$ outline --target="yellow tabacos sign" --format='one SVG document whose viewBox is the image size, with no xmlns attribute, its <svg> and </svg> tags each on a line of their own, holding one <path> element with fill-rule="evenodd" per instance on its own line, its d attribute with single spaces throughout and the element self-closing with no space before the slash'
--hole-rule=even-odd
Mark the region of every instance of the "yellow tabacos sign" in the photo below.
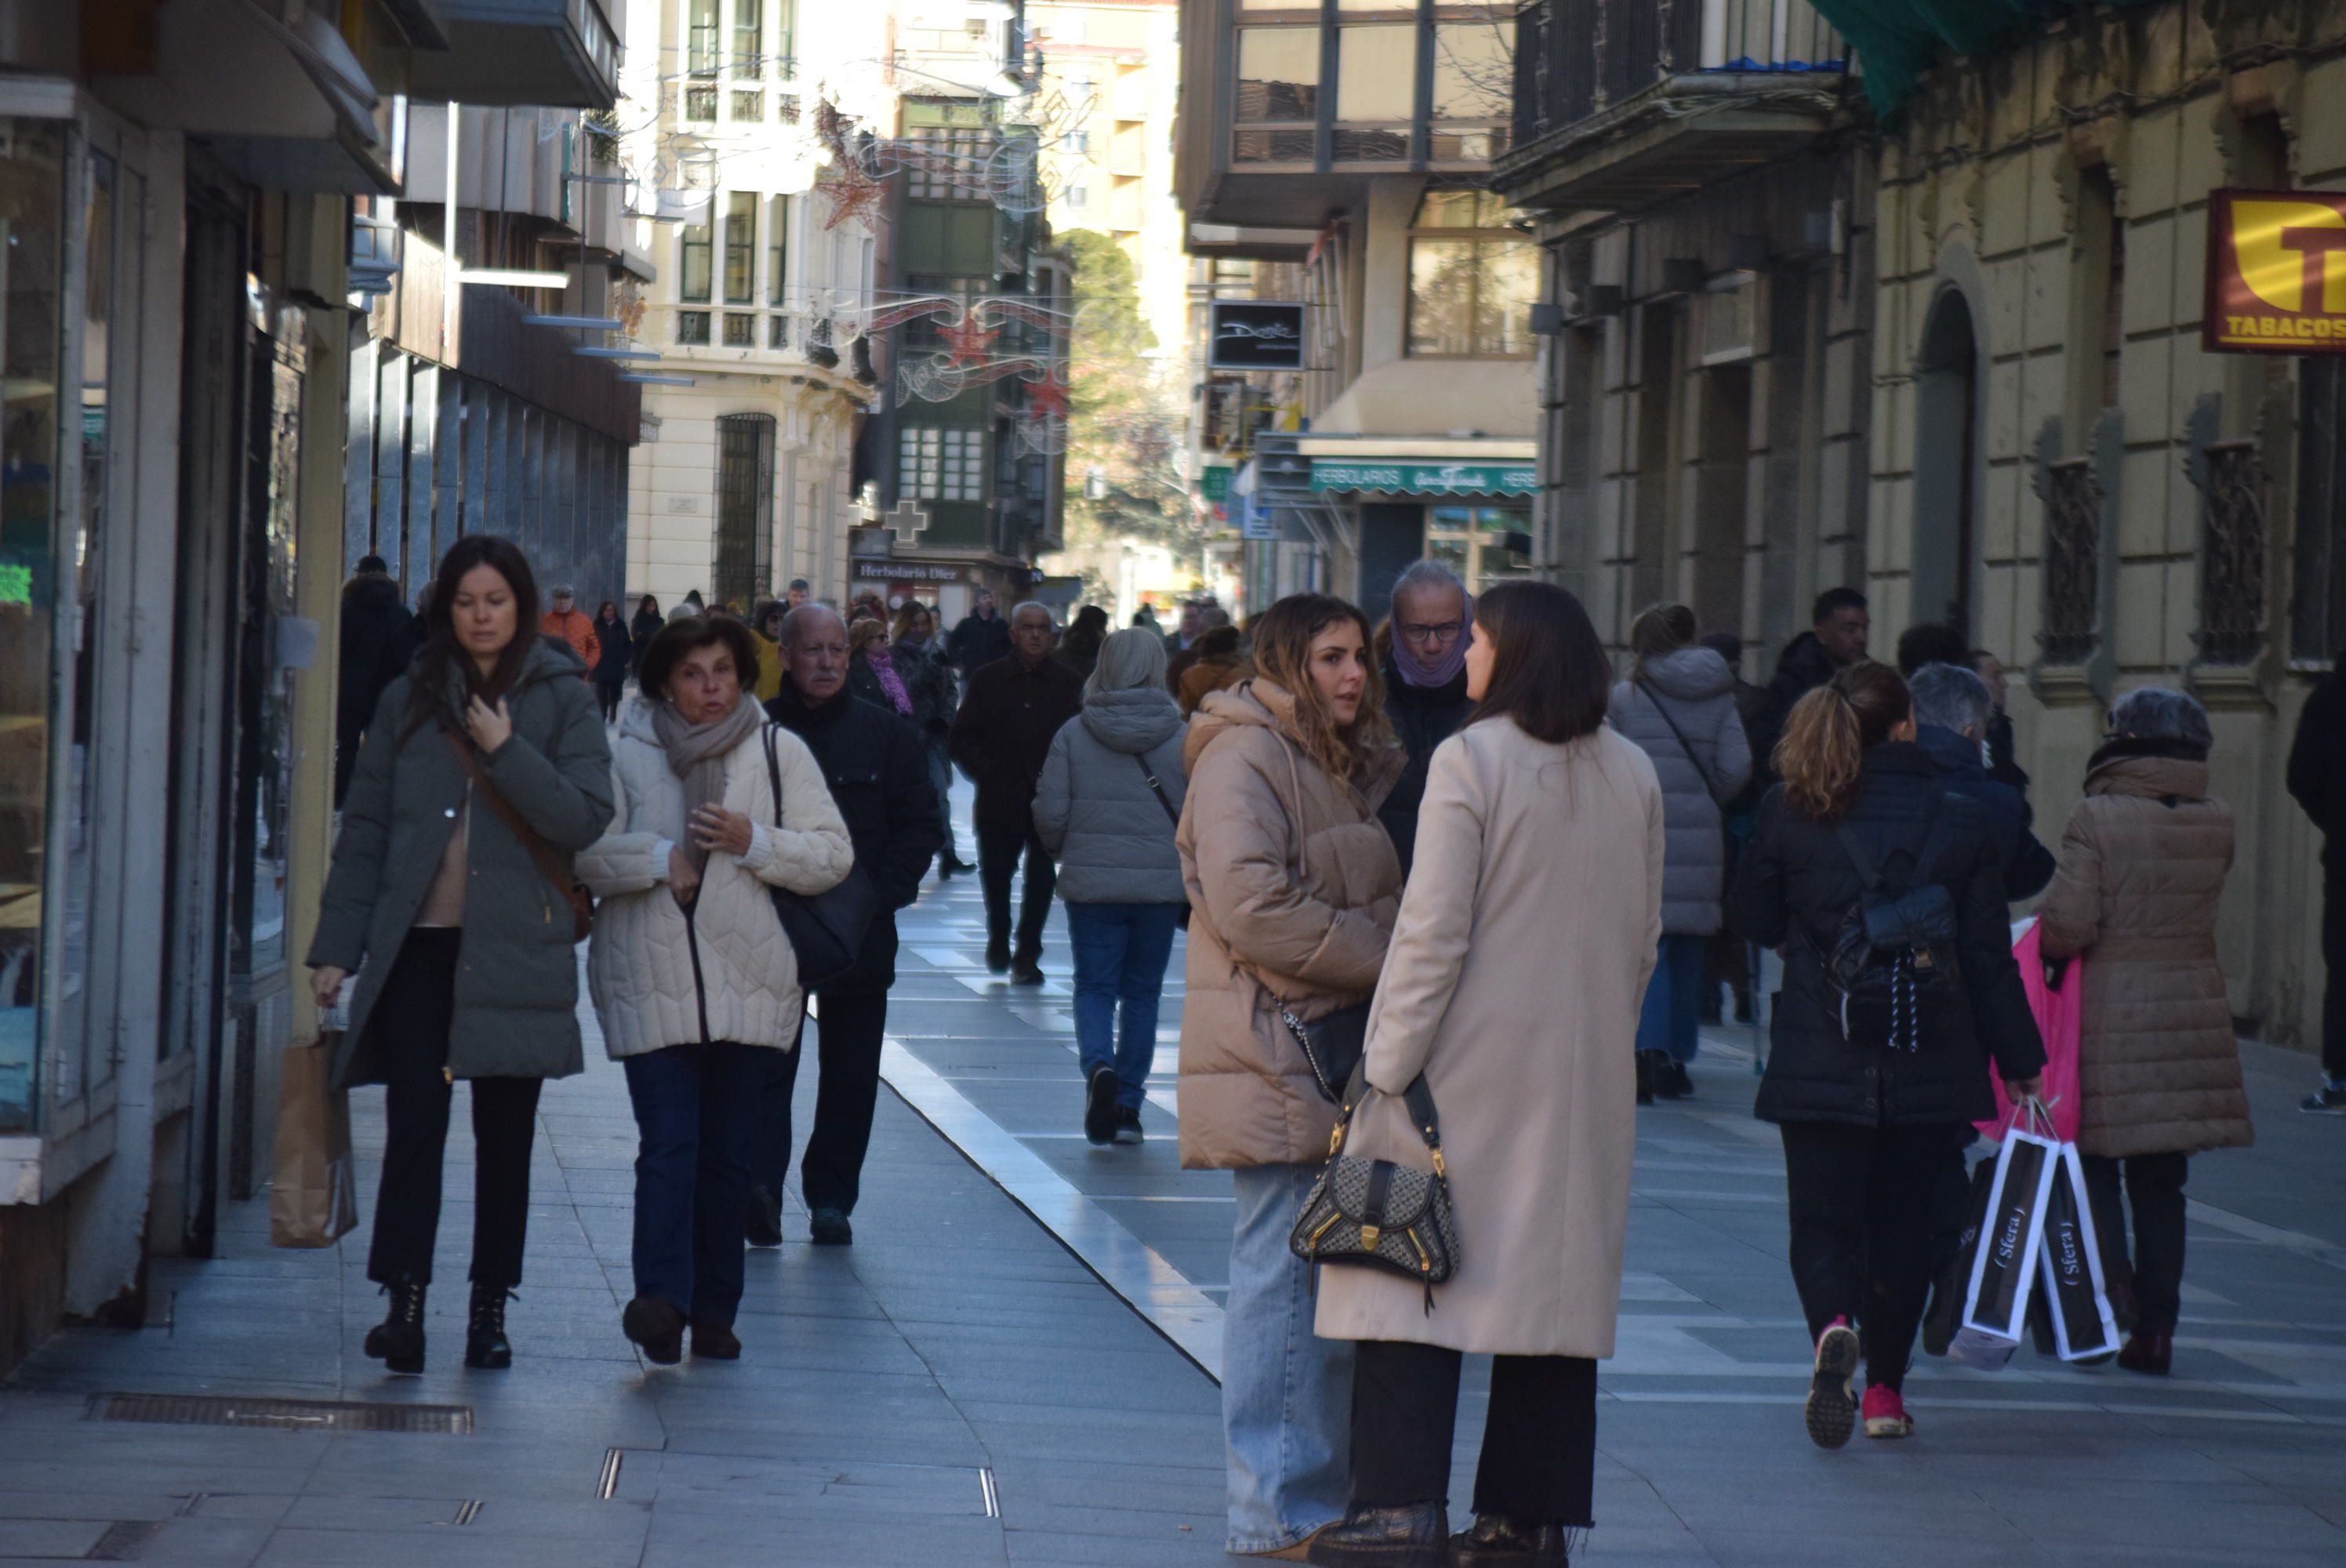
<svg viewBox="0 0 2346 1568">
<path fill-rule="evenodd" d="M 2346 351 L 2346 192 L 2221 190 L 2211 193 L 2203 343 L 2209 351 L 2297 353 Z"/>
</svg>

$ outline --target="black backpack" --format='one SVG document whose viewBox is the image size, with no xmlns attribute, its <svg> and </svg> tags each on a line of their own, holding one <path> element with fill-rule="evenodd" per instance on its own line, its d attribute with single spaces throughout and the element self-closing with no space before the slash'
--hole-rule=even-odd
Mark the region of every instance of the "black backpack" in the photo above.
<svg viewBox="0 0 2346 1568">
<path fill-rule="evenodd" d="M 1943 802 L 1934 809 L 1913 867 L 1899 886 L 1892 887 L 1846 822 L 1835 829 L 1837 839 L 1859 872 L 1865 889 L 1846 915 L 1830 950 L 1820 952 L 1829 996 L 1844 1038 L 1851 1043 L 1912 1051 L 1937 1038 L 1959 993 L 1956 910 L 1949 890 L 1929 880 L 1948 839 Z"/>
</svg>

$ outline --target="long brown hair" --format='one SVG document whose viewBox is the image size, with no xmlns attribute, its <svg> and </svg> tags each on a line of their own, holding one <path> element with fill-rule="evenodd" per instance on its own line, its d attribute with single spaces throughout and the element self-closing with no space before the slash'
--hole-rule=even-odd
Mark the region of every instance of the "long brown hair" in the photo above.
<svg viewBox="0 0 2346 1568">
<path fill-rule="evenodd" d="M 1784 781 L 1788 804 L 1800 816 L 1824 823 L 1839 820 L 1853 803 L 1862 782 L 1863 751 L 1888 740 L 1892 731 L 1912 716 L 1912 696 L 1904 680 L 1890 666 L 1866 660 L 1843 668 L 1830 684 L 1813 689 L 1794 704 L 1774 753 L 1774 765 Z"/>
<path fill-rule="evenodd" d="M 1474 636 L 1491 642 L 1494 657 L 1488 687 L 1464 722 L 1470 725 L 1494 718 L 1509 718 L 1535 739 L 1560 745 L 1594 732 L 1605 723 L 1612 673 L 1600 640 L 1581 602 L 1560 585 L 1522 578 L 1493 585 L 1474 604 Z"/>
<path fill-rule="evenodd" d="M 1310 670 L 1310 649 L 1314 639 L 1341 621 L 1357 626 L 1365 651 L 1372 633 L 1365 614 L 1346 601 L 1325 595 L 1301 594 L 1278 600 L 1250 624 L 1253 662 L 1259 674 L 1290 695 L 1294 705 L 1298 743 L 1311 759 L 1337 780 L 1348 781 L 1368 771 L 1374 759 L 1398 744 L 1385 715 L 1382 676 L 1374 661 L 1364 656 L 1365 676 L 1360 709 L 1351 727 L 1339 728 L 1320 695 Z"/>
<path fill-rule="evenodd" d="M 1633 621 L 1629 634 L 1632 680 L 1641 678 L 1648 661 L 1662 657 L 1695 643 L 1698 626 L 1692 609 L 1679 604 L 1659 604 L 1640 612 Z"/>
<path fill-rule="evenodd" d="M 445 695 L 452 671 L 461 675 L 467 697 L 477 696 L 492 705 L 513 690 L 540 636 L 537 588 L 526 556 L 517 545 L 501 536 L 476 534 L 461 536 L 442 557 L 422 614 L 424 639 L 410 668 L 411 687 L 399 737 L 403 742 L 440 708 L 441 722 L 452 730 L 459 727 L 460 716 L 444 710 Z M 503 576 L 515 598 L 515 631 L 485 679 L 459 646 L 452 620 L 458 585 L 468 573 L 485 565 Z"/>
</svg>

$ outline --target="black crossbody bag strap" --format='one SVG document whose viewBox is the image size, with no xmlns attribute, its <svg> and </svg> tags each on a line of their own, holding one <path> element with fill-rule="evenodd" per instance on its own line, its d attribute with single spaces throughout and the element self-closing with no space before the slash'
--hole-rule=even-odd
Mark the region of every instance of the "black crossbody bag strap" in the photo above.
<svg viewBox="0 0 2346 1568">
<path fill-rule="evenodd" d="M 1180 816 L 1143 753 L 1131 754 L 1136 764 L 1141 770 L 1148 784 L 1169 819 L 1178 830 Z"/>
<path fill-rule="evenodd" d="M 1699 756 L 1657 693 L 1638 682 L 1637 688 L 1645 695 L 1648 702 L 1662 718 L 1715 802 L 1718 796 L 1717 786 L 1708 769 L 1704 767 Z"/>
</svg>

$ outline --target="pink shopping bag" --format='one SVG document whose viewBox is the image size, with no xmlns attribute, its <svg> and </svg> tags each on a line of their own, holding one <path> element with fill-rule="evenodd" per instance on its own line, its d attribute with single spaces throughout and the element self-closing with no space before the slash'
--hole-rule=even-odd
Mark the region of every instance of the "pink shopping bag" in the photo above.
<svg viewBox="0 0 2346 1568">
<path fill-rule="evenodd" d="M 2047 1056 L 2040 1097 L 2051 1117 L 2053 1135 L 2058 1143 L 2075 1143 L 2080 1121 L 2079 1054 L 2082 1018 L 2083 958 L 2070 960 L 2057 988 L 2046 985 L 2040 947 L 2040 923 L 2032 918 L 2014 943 L 2014 957 Z M 1998 1140 L 2014 1116 L 2014 1108 L 1991 1060 L 1990 1069 L 1996 1106 L 1994 1117 L 1975 1124 L 1982 1135 Z"/>
</svg>

